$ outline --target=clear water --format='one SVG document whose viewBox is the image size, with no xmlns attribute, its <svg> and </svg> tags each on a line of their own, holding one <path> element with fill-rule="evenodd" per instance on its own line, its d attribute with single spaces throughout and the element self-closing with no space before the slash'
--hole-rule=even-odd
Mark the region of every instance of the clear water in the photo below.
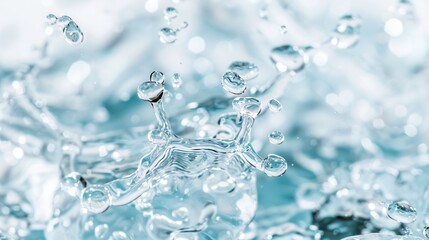
<svg viewBox="0 0 429 240">
<path fill-rule="evenodd" d="M 429 239 L 429 215 L 427 113 L 427 27 L 429 6 L 422 1 L 399 0 L 391 2 L 315 3 L 275 1 L 259 2 L 180 1 L 164 2 L 155 0 L 106 3 L 102 1 L 71 3 L 28 2 L 24 10 L 22 4 L 6 0 L 8 8 L 0 7 L 2 38 L 0 44 L 0 239 L 229 239 L 358 240 Z M 9 15 L 18 6 L 22 13 L 19 18 Z"/>
</svg>

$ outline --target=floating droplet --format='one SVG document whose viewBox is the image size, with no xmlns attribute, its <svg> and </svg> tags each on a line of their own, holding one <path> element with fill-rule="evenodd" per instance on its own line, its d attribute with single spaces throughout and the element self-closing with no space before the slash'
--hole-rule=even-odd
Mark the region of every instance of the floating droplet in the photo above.
<svg viewBox="0 0 429 240">
<path fill-rule="evenodd" d="M 183 83 L 183 81 L 180 75 L 181 74 L 176 73 L 173 75 L 173 79 L 172 84 L 173 88 L 177 89 L 180 88 Z"/>
<path fill-rule="evenodd" d="M 166 27 L 167 28 L 162 28 L 159 32 L 160 41 L 163 43 L 168 44 L 174 43 L 177 39 L 177 36 L 176 31 L 170 28 Z"/>
<path fill-rule="evenodd" d="M 96 185 L 95 185 L 85 188 L 85 189 L 82 194 L 81 199 L 81 203 L 84 208 L 93 213 L 101 213 L 105 211 L 110 207 L 111 199 L 110 195 L 108 191 L 105 187 Z"/>
<path fill-rule="evenodd" d="M 387 213 L 390 218 L 398 222 L 403 223 L 410 223 L 415 221 L 416 219 L 417 212 L 415 208 L 411 206 L 408 202 L 404 201 L 395 201 L 388 206 Z"/>
<path fill-rule="evenodd" d="M 222 85 L 224 89 L 230 93 L 237 95 L 244 93 L 247 87 L 245 82 L 237 73 L 233 72 L 228 72 L 224 74 L 222 78 Z"/>
<path fill-rule="evenodd" d="M 223 194 L 229 193 L 233 191 L 235 189 L 236 185 L 235 179 L 231 177 L 226 171 L 222 170 L 215 170 L 217 171 L 212 171 L 211 175 L 207 178 L 203 187 L 203 188 L 205 192 L 209 192 Z"/>
<path fill-rule="evenodd" d="M 269 109 L 273 112 L 277 112 L 281 111 L 282 107 L 282 105 L 279 101 L 275 99 L 271 99 L 268 104 Z"/>
<path fill-rule="evenodd" d="M 164 11 L 164 17 L 167 21 L 171 21 L 173 19 L 177 17 L 178 13 L 177 9 L 173 7 L 167 7 Z"/>
<path fill-rule="evenodd" d="M 143 100 L 151 102 L 156 102 L 160 100 L 163 94 L 164 90 L 164 89 L 163 85 L 157 82 L 152 81 L 146 82 L 145 82 L 138 86 L 138 97 Z"/>
<path fill-rule="evenodd" d="M 94 230 L 94 234 L 97 239 L 106 239 L 108 235 L 109 228 L 107 224 L 101 224 L 97 226 L 96 226 Z"/>
<path fill-rule="evenodd" d="M 46 17 L 46 23 L 49 25 L 54 25 L 57 21 L 58 18 L 53 14 L 48 14 Z"/>
<path fill-rule="evenodd" d="M 159 71 L 153 71 L 150 75 L 150 81 L 155 82 L 162 84 L 164 84 L 165 81 L 165 77 L 163 73 Z"/>
<path fill-rule="evenodd" d="M 341 49 L 349 48 L 353 46 L 358 43 L 359 37 L 360 27 L 361 23 L 361 19 L 358 17 L 350 15 L 346 15 L 339 19 L 338 24 L 332 34 L 331 41 L 332 44 Z"/>
<path fill-rule="evenodd" d="M 74 197 L 76 197 L 80 196 L 82 190 L 87 186 L 87 182 L 86 181 L 80 174 L 76 172 L 73 172 L 64 177 L 61 183 L 61 189 L 66 192 L 70 195 Z"/>
<path fill-rule="evenodd" d="M 236 73 L 244 80 L 249 80 L 255 78 L 259 75 L 259 68 L 253 63 L 241 61 L 237 61 L 230 64 L 232 65 L 229 66 L 229 70 Z"/>
<path fill-rule="evenodd" d="M 234 109 L 235 110 L 241 114 L 251 116 L 252 118 L 256 118 L 256 116 L 260 113 L 261 109 L 261 104 L 259 100 L 255 98 L 249 97 L 238 97 L 233 100 L 232 105 Z"/>
<path fill-rule="evenodd" d="M 262 167 L 264 172 L 269 176 L 278 176 L 282 175 L 286 171 L 288 166 L 286 160 L 282 157 L 274 154 L 270 154 L 263 160 Z"/>
<path fill-rule="evenodd" d="M 83 32 L 82 32 L 77 24 L 68 16 L 61 16 L 63 17 L 58 18 L 56 22 L 57 26 L 62 30 L 66 38 L 66 40 L 69 44 L 76 45 L 82 43 L 84 38 Z"/>
<path fill-rule="evenodd" d="M 270 133 L 269 138 L 270 143 L 273 144 L 279 145 L 279 144 L 283 143 L 284 139 L 284 135 L 280 132 L 278 131 L 274 131 Z"/>
<path fill-rule="evenodd" d="M 283 24 L 280 28 L 280 33 L 283 34 L 287 34 L 288 30 L 286 26 L 284 25 Z"/>
<path fill-rule="evenodd" d="M 164 131 L 156 129 L 149 131 L 148 136 L 148 140 L 154 144 L 164 144 L 168 141 L 168 137 L 166 133 Z"/>
<path fill-rule="evenodd" d="M 304 51 L 298 47 L 290 45 L 282 45 L 284 46 L 277 47 L 272 49 L 270 58 L 280 72 L 297 72 L 301 70 L 305 67 L 306 59 Z"/>
</svg>

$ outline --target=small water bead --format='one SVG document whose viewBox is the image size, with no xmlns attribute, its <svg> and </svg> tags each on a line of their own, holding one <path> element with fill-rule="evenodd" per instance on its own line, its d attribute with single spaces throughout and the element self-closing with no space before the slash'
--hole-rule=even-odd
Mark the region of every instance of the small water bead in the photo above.
<svg viewBox="0 0 429 240">
<path fill-rule="evenodd" d="M 277 112 L 281 111 L 282 107 L 282 105 L 279 101 L 275 99 L 270 99 L 268 105 L 269 109 L 273 112 Z"/>
<path fill-rule="evenodd" d="M 149 131 L 148 136 L 148 140 L 154 144 L 163 144 L 167 143 L 168 139 L 168 138 L 167 134 L 163 131 L 156 129 Z"/>
<path fill-rule="evenodd" d="M 98 214 L 99 213 L 101 213 L 105 211 L 110 207 L 111 199 L 110 193 L 108 191 L 105 187 L 97 185 L 92 186 L 88 187 L 83 191 L 81 198 L 81 202 L 82 206 L 90 212 Z"/>
<path fill-rule="evenodd" d="M 398 222 L 403 223 L 411 223 L 415 221 L 416 219 L 417 212 L 415 208 L 411 206 L 408 202 L 404 201 L 395 201 L 388 206 L 387 211 L 387 215 L 392 219 Z"/>
<path fill-rule="evenodd" d="M 56 24 L 58 18 L 53 14 L 48 14 L 46 17 L 46 22 L 48 25 L 52 25 Z"/>
<path fill-rule="evenodd" d="M 180 75 L 181 74 L 175 73 L 173 75 L 173 79 L 172 84 L 173 88 L 177 89 L 180 88 L 183 83 L 183 81 Z"/>
<path fill-rule="evenodd" d="M 232 105 L 233 105 L 233 109 L 240 113 L 240 114 L 245 115 L 251 116 L 252 118 L 256 118 L 256 117 L 261 111 L 261 104 L 259 100 L 255 98 L 249 97 L 238 97 L 233 100 Z"/>
<path fill-rule="evenodd" d="M 283 24 L 280 28 L 280 33 L 283 34 L 287 34 L 288 30 L 286 26 L 284 25 Z"/>
<path fill-rule="evenodd" d="M 304 51 L 300 48 L 296 46 L 290 45 L 284 45 L 272 49 L 270 57 L 271 61 L 275 64 L 276 67 L 279 72 L 297 72 L 303 69 L 306 63 L 306 59 Z"/>
<path fill-rule="evenodd" d="M 338 48 L 342 49 L 349 48 L 353 46 L 358 43 L 360 32 L 361 20 L 358 16 L 346 15 L 341 17 L 335 29 L 332 34 L 331 43 Z"/>
<path fill-rule="evenodd" d="M 79 174 L 81 173 L 73 172 L 64 177 L 61 183 L 61 189 L 66 192 L 70 195 L 74 197 L 78 197 L 83 189 L 87 186 L 87 181 Z"/>
<path fill-rule="evenodd" d="M 164 18 L 168 21 L 170 21 L 178 16 L 178 12 L 176 8 L 172 7 L 167 7 L 164 11 Z"/>
<path fill-rule="evenodd" d="M 177 39 L 177 35 L 176 31 L 170 28 L 166 27 L 160 30 L 158 34 L 161 42 L 166 44 L 170 44 L 174 43 Z"/>
<path fill-rule="evenodd" d="M 236 73 L 244 80 L 250 80 L 256 78 L 259 74 L 259 68 L 253 63 L 242 61 L 238 61 L 231 63 L 229 67 L 229 70 Z"/>
<path fill-rule="evenodd" d="M 153 71 L 150 75 L 150 81 L 155 82 L 162 84 L 164 84 L 165 81 L 165 77 L 163 73 L 159 71 Z"/>
<path fill-rule="evenodd" d="M 288 167 L 287 162 L 284 158 L 275 154 L 269 154 L 263 161 L 262 166 L 261 166 L 263 171 L 269 176 L 278 176 L 282 175 L 286 171 Z"/>
<path fill-rule="evenodd" d="M 94 230 L 94 234 L 97 239 L 106 239 L 108 235 L 109 230 L 109 226 L 106 224 L 101 224 L 97 226 L 96 226 Z"/>
<path fill-rule="evenodd" d="M 140 85 L 139 86 L 137 92 L 138 90 L 138 97 L 143 100 L 151 102 L 156 102 L 160 100 L 163 94 L 164 90 L 164 89 L 163 85 L 157 82 L 151 81 L 147 82 L 145 82 Z"/>
<path fill-rule="evenodd" d="M 237 95 L 243 94 L 247 88 L 245 81 L 236 73 L 234 72 L 227 72 L 223 75 L 222 80 L 222 85 L 224 89 L 230 93 Z"/>
<path fill-rule="evenodd" d="M 281 132 L 277 131 L 274 131 L 270 133 L 269 138 L 270 143 L 273 144 L 278 145 L 284 142 L 284 136 Z"/>
</svg>

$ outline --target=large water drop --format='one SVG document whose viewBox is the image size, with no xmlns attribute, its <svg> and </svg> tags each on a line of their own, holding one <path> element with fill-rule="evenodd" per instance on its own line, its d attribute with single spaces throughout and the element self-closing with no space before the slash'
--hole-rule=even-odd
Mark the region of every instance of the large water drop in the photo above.
<svg viewBox="0 0 429 240">
<path fill-rule="evenodd" d="M 403 223 L 410 223 L 415 221 L 416 219 L 417 212 L 415 208 L 411 206 L 408 202 L 404 201 L 395 201 L 388 206 L 387 211 L 388 216 L 392 219 L 398 222 Z"/>
<path fill-rule="evenodd" d="M 224 89 L 230 93 L 237 95 L 243 94 L 245 91 L 247 87 L 245 82 L 237 73 L 233 72 L 228 72 L 224 74 L 222 78 L 222 85 Z"/>
</svg>

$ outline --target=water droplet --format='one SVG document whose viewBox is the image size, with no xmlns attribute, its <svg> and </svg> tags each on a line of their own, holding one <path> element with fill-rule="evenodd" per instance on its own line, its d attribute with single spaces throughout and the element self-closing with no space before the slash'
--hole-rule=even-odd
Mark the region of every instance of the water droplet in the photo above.
<svg viewBox="0 0 429 240">
<path fill-rule="evenodd" d="M 306 59 L 305 54 L 303 50 L 296 46 L 288 45 L 284 45 L 272 49 L 270 58 L 280 72 L 297 72 L 301 70 L 305 67 Z"/>
<path fill-rule="evenodd" d="M 110 195 L 108 191 L 105 187 L 96 185 L 88 187 L 83 191 L 81 198 L 81 202 L 82 206 L 90 212 L 95 213 L 101 213 L 105 211 L 110 207 L 111 199 Z"/>
<path fill-rule="evenodd" d="M 428 240 L 429 238 L 429 226 L 425 226 L 423 230 L 423 234 Z"/>
<path fill-rule="evenodd" d="M 59 18 L 58 18 L 56 22 L 57 25 L 63 32 L 67 42 L 73 45 L 77 45 L 83 42 L 84 36 L 78 25 L 68 16 L 63 16 Z"/>
<path fill-rule="evenodd" d="M 235 188 L 236 187 L 236 183 L 234 179 L 224 170 L 214 170 L 216 171 L 212 171 L 211 175 L 207 178 L 203 187 L 203 188 L 205 192 L 210 192 L 215 193 L 224 194 L 232 192 Z"/>
<path fill-rule="evenodd" d="M 269 138 L 270 143 L 273 144 L 279 145 L 279 144 L 283 143 L 284 139 L 284 135 L 280 132 L 278 131 L 274 131 L 270 133 Z"/>
<path fill-rule="evenodd" d="M 280 28 L 280 33 L 283 34 L 287 34 L 288 30 L 286 26 L 284 25 L 283 24 Z"/>
<path fill-rule="evenodd" d="M 235 110 L 241 114 L 250 116 L 254 118 L 260 113 L 261 109 L 261 104 L 259 100 L 255 98 L 249 97 L 238 97 L 233 100 L 232 105 L 234 109 Z"/>
<path fill-rule="evenodd" d="M 171 29 L 172 28 L 164 27 L 166 28 L 162 28 L 159 32 L 160 41 L 163 43 L 168 44 L 174 43 L 177 39 L 177 35 L 175 30 Z"/>
<path fill-rule="evenodd" d="M 359 37 L 360 27 L 361 23 L 361 19 L 358 17 L 350 15 L 346 15 L 342 17 L 341 17 L 338 23 L 338 24 L 332 34 L 331 41 L 332 44 L 341 49 L 349 48 L 353 46 L 358 43 Z"/>
<path fill-rule="evenodd" d="M 417 212 L 415 208 L 411 206 L 408 202 L 404 201 L 395 201 L 388 206 L 387 213 L 390 218 L 398 222 L 403 223 L 410 223 L 415 221 L 416 219 Z"/>
<path fill-rule="evenodd" d="M 54 25 L 57 21 L 58 18 L 53 14 L 48 14 L 46 17 L 46 23 L 49 25 Z"/>
<path fill-rule="evenodd" d="M 165 81 L 165 77 L 163 73 L 159 71 L 153 71 L 150 75 L 150 81 L 155 82 L 162 84 L 164 84 Z"/>
<path fill-rule="evenodd" d="M 152 81 L 146 82 L 145 82 L 138 86 L 138 97 L 143 100 L 151 102 L 156 102 L 160 100 L 163 94 L 164 90 L 164 89 L 163 85 L 157 82 Z"/>
<path fill-rule="evenodd" d="M 286 171 L 288 166 L 286 160 L 282 157 L 274 154 L 270 154 L 263 160 L 262 167 L 263 171 L 269 176 L 278 176 L 282 175 Z"/>
<path fill-rule="evenodd" d="M 224 74 L 222 78 L 222 85 L 224 89 L 230 93 L 237 95 L 243 94 L 245 91 L 247 87 L 245 82 L 237 73 L 233 72 L 228 72 Z"/>
<path fill-rule="evenodd" d="M 63 178 L 61 184 L 61 189 L 66 192 L 70 195 L 76 197 L 80 196 L 81 191 L 87 186 L 87 182 L 86 181 L 80 174 L 76 172 L 72 172 Z"/>
<path fill-rule="evenodd" d="M 167 143 L 168 139 L 168 138 L 167 134 L 163 131 L 156 129 L 155 129 L 148 132 L 148 140 L 154 144 L 163 144 Z"/>
<path fill-rule="evenodd" d="M 101 224 L 97 226 L 96 226 L 94 230 L 95 237 L 98 239 L 106 239 L 108 235 L 109 228 L 107 224 Z"/>
<path fill-rule="evenodd" d="M 281 111 L 282 107 L 282 105 L 279 101 L 275 99 L 271 99 L 268 104 L 269 109 L 273 112 L 277 112 Z"/>
<path fill-rule="evenodd" d="M 173 19 L 177 17 L 178 13 L 177 9 L 173 7 L 167 7 L 164 11 L 164 17 L 167 21 L 171 21 Z"/>
<path fill-rule="evenodd" d="M 183 83 L 183 81 L 180 75 L 181 74 L 175 73 L 174 72 L 172 84 L 173 88 L 177 89 L 180 88 Z"/>
<path fill-rule="evenodd" d="M 232 65 L 229 66 L 229 70 L 236 73 L 244 80 L 250 80 L 256 78 L 259 74 L 259 68 L 253 63 L 241 61 L 237 61 L 230 64 Z"/>
</svg>

